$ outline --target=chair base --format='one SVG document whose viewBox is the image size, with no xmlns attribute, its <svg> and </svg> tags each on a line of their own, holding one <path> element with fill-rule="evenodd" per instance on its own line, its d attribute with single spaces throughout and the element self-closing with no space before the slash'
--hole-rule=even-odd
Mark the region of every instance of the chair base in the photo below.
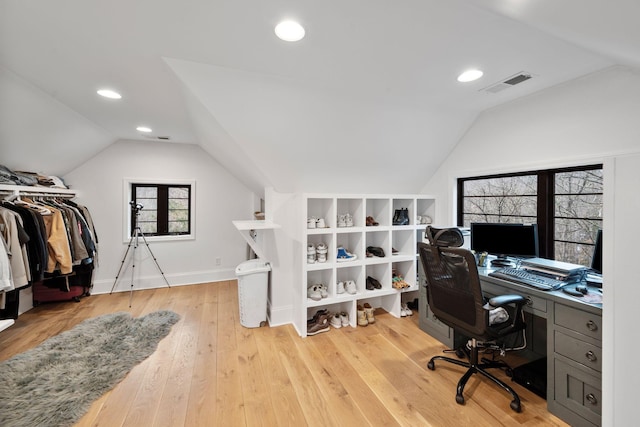
<svg viewBox="0 0 640 427">
<path fill-rule="evenodd" d="M 485 370 L 488 369 L 509 367 L 504 362 L 498 361 L 491 361 L 484 359 L 482 363 L 478 363 L 478 350 L 476 341 L 472 340 L 471 351 L 468 362 L 455 359 L 445 356 L 435 356 L 431 358 L 427 365 L 428 369 L 435 370 L 435 360 L 442 360 L 450 363 L 468 368 L 466 372 L 458 382 L 456 394 L 456 402 L 461 405 L 465 403 L 463 394 L 464 388 L 467 382 L 472 375 L 478 373 L 489 379 L 511 395 L 513 399 L 510 404 L 511 409 L 518 413 L 521 412 L 521 404 L 520 399 L 516 392 L 508 385 Z"/>
</svg>

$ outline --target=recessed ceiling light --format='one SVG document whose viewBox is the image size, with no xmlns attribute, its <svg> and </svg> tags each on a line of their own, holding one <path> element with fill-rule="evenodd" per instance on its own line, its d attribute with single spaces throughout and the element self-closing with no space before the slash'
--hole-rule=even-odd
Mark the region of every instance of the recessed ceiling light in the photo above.
<svg viewBox="0 0 640 427">
<path fill-rule="evenodd" d="M 135 129 L 138 130 L 140 132 L 148 133 L 153 131 L 152 130 L 152 129 L 148 127 L 144 126 L 139 126 Z"/>
<path fill-rule="evenodd" d="M 290 20 L 286 20 L 279 23 L 275 28 L 275 34 L 281 39 L 285 41 L 293 42 L 301 40 L 305 35 L 305 30 L 299 23 Z"/>
<path fill-rule="evenodd" d="M 122 97 L 120 94 L 112 90 L 108 89 L 101 89 L 97 91 L 98 94 L 104 97 L 112 99 L 121 99 Z"/>
<path fill-rule="evenodd" d="M 475 69 L 471 69 L 464 72 L 458 76 L 457 80 L 460 82 L 469 82 L 474 81 L 482 77 L 483 73 L 481 70 Z"/>
</svg>

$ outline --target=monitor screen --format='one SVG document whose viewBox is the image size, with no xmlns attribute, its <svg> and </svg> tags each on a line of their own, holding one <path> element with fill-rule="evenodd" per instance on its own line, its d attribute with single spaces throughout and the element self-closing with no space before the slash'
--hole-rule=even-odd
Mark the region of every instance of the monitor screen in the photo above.
<svg viewBox="0 0 640 427">
<path fill-rule="evenodd" d="M 471 249 L 477 253 L 486 252 L 491 255 L 495 255 L 500 259 L 506 259 L 508 256 L 520 258 L 538 257 L 538 239 L 537 224 L 532 224 L 528 225 L 520 224 L 498 223 L 471 223 Z"/>
<path fill-rule="evenodd" d="M 591 266 L 592 270 L 598 273 L 602 274 L 602 230 L 598 230 L 595 243 Z"/>
</svg>

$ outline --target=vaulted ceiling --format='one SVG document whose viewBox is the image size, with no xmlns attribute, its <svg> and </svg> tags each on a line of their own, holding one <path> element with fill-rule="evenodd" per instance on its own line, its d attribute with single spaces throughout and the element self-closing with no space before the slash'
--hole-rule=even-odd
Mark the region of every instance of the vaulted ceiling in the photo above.
<svg viewBox="0 0 640 427">
<path fill-rule="evenodd" d="M 616 64 L 640 68 L 640 3 L 636 0 L 444 0 L 320 0 L 117 0 L 105 1 L 67 0 L 1 0 L 0 17 L 0 163 L 64 175 L 116 140 L 144 140 L 199 144 L 234 175 L 258 192 L 268 185 L 281 191 L 412 192 L 419 190 L 483 110 Z M 296 19 L 306 28 L 306 36 L 299 42 L 284 42 L 275 36 L 273 27 L 285 18 Z M 498 92 L 487 89 L 520 72 L 533 78 Z M 485 76 L 471 83 L 457 83 L 456 76 L 468 68 L 482 68 Z M 112 87 L 124 96 L 118 101 L 96 96 L 97 88 Z M 135 131 L 140 124 L 153 128 L 151 135 Z"/>
</svg>

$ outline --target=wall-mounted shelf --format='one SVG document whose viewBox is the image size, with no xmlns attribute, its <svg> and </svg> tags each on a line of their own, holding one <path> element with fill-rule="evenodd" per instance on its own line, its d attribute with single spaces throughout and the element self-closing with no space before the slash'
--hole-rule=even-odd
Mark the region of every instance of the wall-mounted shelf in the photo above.
<svg viewBox="0 0 640 427">
<path fill-rule="evenodd" d="M 233 224 L 257 256 L 261 259 L 265 259 L 262 248 L 258 245 L 251 235 L 251 231 L 256 230 L 271 230 L 281 228 L 281 226 L 270 221 L 264 220 L 236 220 L 232 222 Z"/>
</svg>

